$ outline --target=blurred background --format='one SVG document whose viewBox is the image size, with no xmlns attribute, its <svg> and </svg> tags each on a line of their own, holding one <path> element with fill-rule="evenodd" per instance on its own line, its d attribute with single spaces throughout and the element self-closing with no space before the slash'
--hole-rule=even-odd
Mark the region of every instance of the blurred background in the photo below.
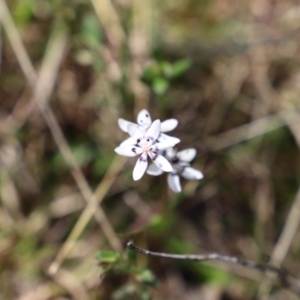
<svg viewBox="0 0 300 300">
<path fill-rule="evenodd" d="M 214 262 L 197 263 L 145 257 L 126 250 L 126 244 L 131 238 L 139 246 L 155 251 L 177 253 L 197 254 L 213 252 L 245 258 L 282 267 L 297 277 L 300 271 L 300 234 L 298 228 L 300 217 L 299 169 L 300 125 L 299 97 L 300 87 L 300 4 L 293 0 L 197 0 L 176 1 L 134 0 L 49 1 L 41 0 L 0 0 L 0 220 L 0 298 L 24 300 L 101 299 L 178 299 L 195 300 L 300 299 L 295 286 L 282 284 L 275 276 L 240 266 Z M 135 122 L 138 112 L 145 107 L 154 119 L 177 118 L 180 125 L 170 134 L 181 139 L 178 150 L 195 146 L 198 154 L 192 166 L 205 174 L 202 181 L 182 181 L 183 193 L 175 194 L 168 189 L 165 173 L 162 177 L 145 176 L 135 183 L 132 178 L 132 169 L 136 160 L 115 156 L 114 149 L 128 136 L 116 125 L 119 117 Z"/>
</svg>

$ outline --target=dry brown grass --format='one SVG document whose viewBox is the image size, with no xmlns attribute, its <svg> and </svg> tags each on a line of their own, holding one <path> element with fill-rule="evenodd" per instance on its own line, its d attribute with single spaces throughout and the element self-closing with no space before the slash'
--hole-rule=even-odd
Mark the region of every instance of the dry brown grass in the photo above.
<svg viewBox="0 0 300 300">
<path fill-rule="evenodd" d="M 295 275 L 299 274 L 299 165 L 300 134 L 299 129 L 299 34 L 300 28 L 299 5 L 292 1 L 167 1 L 104 1 L 58 3 L 0 0 L 1 41 L 0 108 L 0 299 L 111 299 L 124 284 L 138 280 L 132 276 L 114 274 L 98 275 L 101 269 L 94 257 L 97 251 L 107 249 L 123 252 L 126 243 L 132 236 L 138 245 L 160 251 L 197 253 L 212 251 L 244 257 L 259 262 L 267 262 L 286 269 Z M 135 183 L 131 178 L 132 161 L 115 156 L 113 150 L 124 137 L 117 125 L 117 118 L 134 119 L 139 110 L 147 107 L 154 118 L 176 117 L 180 126 L 173 132 L 183 140 L 178 148 L 197 147 L 198 157 L 192 166 L 204 171 L 205 179 L 200 182 L 184 182 L 184 192 L 178 196 L 168 191 L 164 177 L 154 178 L 147 176 Z M 184 264 L 138 257 L 135 264 L 152 270 L 160 282 L 160 288 L 149 290 L 154 299 L 299 299 L 295 292 L 278 284 L 276 278 L 242 267 L 216 264 Z M 145 68 L 155 61 L 173 62 L 188 57 L 192 63 L 190 69 L 180 77 L 173 80 L 165 94 L 157 95 L 140 79 Z M 99 41 L 88 34 L 98 29 Z"/>
</svg>

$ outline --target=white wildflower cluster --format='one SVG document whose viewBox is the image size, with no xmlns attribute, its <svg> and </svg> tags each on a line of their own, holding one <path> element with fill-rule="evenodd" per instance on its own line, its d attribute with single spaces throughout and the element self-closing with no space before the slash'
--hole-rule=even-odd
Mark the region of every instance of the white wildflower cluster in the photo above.
<svg viewBox="0 0 300 300">
<path fill-rule="evenodd" d="M 164 172 L 168 172 L 168 184 L 171 190 L 175 192 L 180 192 L 181 188 L 179 176 L 183 177 L 190 180 L 199 180 L 203 178 L 203 173 L 190 166 L 190 162 L 196 157 L 196 150 L 193 148 L 186 149 L 178 152 L 173 147 L 180 142 L 180 139 L 170 136 L 164 133 L 173 130 L 178 124 L 177 119 L 169 119 L 162 122 L 158 119 L 152 122 L 151 116 L 146 109 L 139 112 L 137 119 L 137 124 L 123 119 L 118 119 L 118 124 L 123 131 L 128 133 L 130 137 L 121 143 L 114 151 L 120 155 L 131 157 L 140 155 L 133 170 L 133 179 L 138 180 L 143 176 L 145 172 L 155 176 L 160 175 Z M 153 162 L 148 168 L 148 155 Z"/>
</svg>

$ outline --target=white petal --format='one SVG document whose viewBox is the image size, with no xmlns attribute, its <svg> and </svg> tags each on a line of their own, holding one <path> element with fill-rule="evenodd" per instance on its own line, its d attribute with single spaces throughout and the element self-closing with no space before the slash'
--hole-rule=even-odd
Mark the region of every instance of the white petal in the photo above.
<svg viewBox="0 0 300 300">
<path fill-rule="evenodd" d="M 199 180 L 203 178 L 203 176 L 202 172 L 199 171 L 193 168 L 189 167 L 184 167 L 181 173 L 181 175 L 185 178 L 189 180 Z"/>
<path fill-rule="evenodd" d="M 179 174 L 174 173 L 170 173 L 169 175 L 168 173 L 168 179 L 167 177 L 169 188 L 170 186 L 170 189 L 176 193 L 182 192 L 181 191 L 180 179 L 178 175 Z"/>
<path fill-rule="evenodd" d="M 159 150 L 159 151 L 171 148 L 174 146 L 174 143 L 168 142 L 158 142 L 160 143 L 156 143 L 152 146 L 154 146 L 153 149 L 154 147 L 155 151 Z"/>
<path fill-rule="evenodd" d="M 147 138 L 148 138 L 153 142 L 155 142 L 155 139 L 156 141 L 160 133 L 160 120 L 155 120 L 151 125 L 147 131 L 147 135 L 146 133 Z"/>
<path fill-rule="evenodd" d="M 136 124 L 132 124 L 134 123 L 127 125 L 127 131 L 132 138 L 136 141 L 138 140 L 136 139 L 141 139 L 143 137 L 143 133 L 139 126 Z"/>
<path fill-rule="evenodd" d="M 153 153 L 154 152 L 150 152 L 148 153 L 153 162 L 155 163 L 157 167 L 166 172 L 170 172 L 173 171 L 173 168 L 169 161 L 161 155 Z"/>
<path fill-rule="evenodd" d="M 131 145 L 132 146 L 136 144 L 136 140 L 131 137 L 127 139 L 122 142 L 119 146 L 119 147 Z"/>
<path fill-rule="evenodd" d="M 147 170 L 147 174 L 154 176 L 157 176 L 162 174 L 163 172 L 162 170 L 157 167 L 153 162 L 148 168 Z"/>
<path fill-rule="evenodd" d="M 121 118 L 118 119 L 118 124 L 122 131 L 123 130 L 124 132 L 128 132 L 128 128 L 127 130 L 129 124 L 135 125 L 137 126 L 136 124 Z"/>
<path fill-rule="evenodd" d="M 173 144 L 174 145 L 175 145 L 180 142 L 180 139 L 179 139 L 175 137 L 173 137 L 163 133 L 160 133 L 159 138 L 158 136 L 158 141 L 161 142 L 169 142 Z"/>
<path fill-rule="evenodd" d="M 191 162 L 195 157 L 197 152 L 196 149 L 193 148 L 190 148 L 177 152 L 176 156 L 178 157 L 180 161 L 185 162 Z"/>
<path fill-rule="evenodd" d="M 173 160 L 171 159 L 175 158 L 176 154 L 176 150 L 172 147 L 169 147 L 171 148 L 166 149 L 166 153 L 165 157 L 169 160 Z"/>
<path fill-rule="evenodd" d="M 177 127 L 178 123 L 178 121 L 176 119 L 172 118 L 173 119 L 168 119 L 162 122 L 161 125 L 161 132 L 166 132 L 171 131 Z"/>
<path fill-rule="evenodd" d="M 142 148 L 129 145 L 123 145 L 118 147 L 114 150 L 117 154 L 129 157 L 132 157 L 137 155 L 143 153 L 143 149 Z"/>
<path fill-rule="evenodd" d="M 147 158 L 147 154 L 145 153 L 143 153 L 139 158 L 137 161 L 133 171 L 133 178 L 135 181 L 140 179 L 144 174 L 147 168 L 148 164 Z"/>
<path fill-rule="evenodd" d="M 137 117 L 137 123 L 142 126 L 146 126 L 144 125 L 150 126 L 152 122 L 151 117 L 149 113 L 146 109 L 142 109 L 144 110 L 140 111 Z"/>
</svg>

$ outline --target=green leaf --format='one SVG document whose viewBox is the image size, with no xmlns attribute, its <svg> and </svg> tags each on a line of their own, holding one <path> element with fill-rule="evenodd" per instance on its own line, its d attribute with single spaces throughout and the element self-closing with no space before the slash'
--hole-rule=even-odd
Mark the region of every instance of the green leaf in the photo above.
<svg viewBox="0 0 300 300">
<path fill-rule="evenodd" d="M 152 272 L 150 270 L 146 269 L 141 269 L 143 270 L 138 271 L 136 275 L 136 280 L 140 282 L 141 283 L 148 285 L 152 287 L 158 287 L 158 283 L 156 278 Z"/>
<path fill-rule="evenodd" d="M 132 264 L 131 264 L 127 262 L 118 262 L 118 263 L 114 265 L 113 270 L 115 273 L 122 274 L 128 274 L 132 272 Z"/>
<path fill-rule="evenodd" d="M 102 38 L 102 34 L 98 20 L 93 14 L 89 14 L 84 17 L 81 27 L 81 39 L 85 45 L 96 50 L 99 46 Z"/>
<path fill-rule="evenodd" d="M 120 253 L 106 250 L 102 251 L 99 251 L 96 255 L 96 259 L 101 263 L 114 263 L 118 260 L 120 259 L 121 255 Z"/>
<path fill-rule="evenodd" d="M 190 67 L 191 65 L 191 61 L 188 59 L 183 59 L 178 61 L 173 64 L 173 72 L 172 77 L 176 77 L 181 75 L 187 71 Z"/>
<path fill-rule="evenodd" d="M 148 289 L 146 288 L 144 288 L 140 290 L 139 295 L 140 299 L 143 300 L 151 300 L 152 298 L 150 293 Z"/>
<path fill-rule="evenodd" d="M 131 250 L 127 248 L 126 249 L 126 256 L 129 262 L 134 263 L 136 262 L 137 258 L 137 254 L 136 252 Z"/>
<path fill-rule="evenodd" d="M 153 82 L 152 87 L 154 91 L 157 95 L 161 95 L 165 93 L 167 90 L 169 86 L 169 83 L 165 78 L 161 77 L 156 77 Z"/>
<path fill-rule="evenodd" d="M 150 66 L 146 68 L 145 69 L 142 75 L 142 80 L 147 83 L 150 83 L 154 81 L 157 77 L 161 76 L 161 69 L 159 64 L 155 63 Z"/>
<path fill-rule="evenodd" d="M 171 64 L 168 62 L 165 61 L 161 63 L 162 70 L 164 75 L 169 78 L 171 78 L 173 75 L 173 68 L 172 64 Z"/>
<path fill-rule="evenodd" d="M 136 294 L 137 288 L 135 284 L 129 283 L 122 286 L 122 287 L 115 291 L 112 295 L 112 299 L 115 300 L 123 300 L 132 299 L 132 295 L 133 296 Z"/>
<path fill-rule="evenodd" d="M 33 14 L 33 1 L 31 0 L 20 0 L 22 1 L 18 1 L 13 11 L 13 15 L 14 19 L 18 25 L 22 25 L 27 24 L 30 19 L 32 18 Z"/>
</svg>

